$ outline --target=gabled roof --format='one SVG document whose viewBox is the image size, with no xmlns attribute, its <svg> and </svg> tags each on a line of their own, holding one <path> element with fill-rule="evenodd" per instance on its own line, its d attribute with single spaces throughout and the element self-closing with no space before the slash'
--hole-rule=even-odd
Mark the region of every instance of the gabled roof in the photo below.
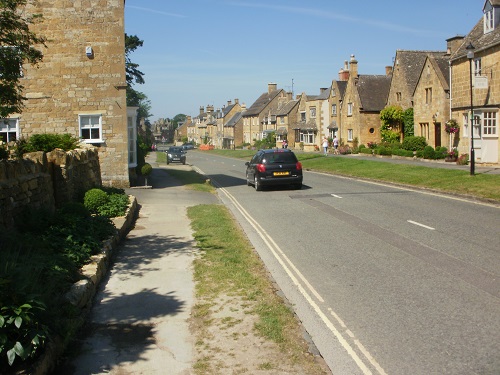
<svg viewBox="0 0 500 375">
<path fill-rule="evenodd" d="M 393 70 L 393 78 L 395 73 L 396 67 L 403 71 L 409 93 L 413 93 L 415 89 L 425 62 L 428 56 L 433 56 L 440 57 L 445 55 L 446 51 L 421 51 L 401 50 L 397 50 Z"/>
<path fill-rule="evenodd" d="M 348 81 L 336 81 L 337 83 L 338 88 L 340 92 L 339 93 L 340 99 L 342 100 L 344 96 L 347 86 Z"/>
<path fill-rule="evenodd" d="M 236 104 L 230 104 L 232 105 L 228 105 L 228 106 L 223 108 L 222 111 L 222 117 L 224 117 L 233 109 Z"/>
<path fill-rule="evenodd" d="M 389 92 L 390 87 L 391 77 L 386 75 L 359 75 L 357 86 L 359 96 L 361 103 L 361 111 L 377 112 L 382 110 L 385 106 Z"/>
<path fill-rule="evenodd" d="M 234 127 L 242 117 L 243 113 L 244 112 L 238 112 L 223 126 L 228 127 Z"/>
<path fill-rule="evenodd" d="M 260 114 L 273 99 L 279 95 L 283 90 L 284 89 L 280 89 L 278 90 L 274 90 L 269 93 L 270 92 L 263 93 L 247 110 L 243 115 L 243 117 L 255 116 L 256 115 Z"/>
<path fill-rule="evenodd" d="M 292 100 L 288 102 L 282 107 L 277 111 L 276 116 L 284 116 L 289 114 L 292 110 L 299 102 L 299 100 Z"/>
<path fill-rule="evenodd" d="M 471 43 L 475 47 L 474 52 L 476 53 L 489 48 L 496 46 L 500 44 L 500 25 L 497 25 L 494 30 L 488 33 L 484 34 L 483 18 L 481 18 L 468 35 L 464 38 L 462 43 L 460 47 L 453 53 L 451 57 L 451 61 L 466 57 L 467 53 L 466 47 Z"/>
</svg>

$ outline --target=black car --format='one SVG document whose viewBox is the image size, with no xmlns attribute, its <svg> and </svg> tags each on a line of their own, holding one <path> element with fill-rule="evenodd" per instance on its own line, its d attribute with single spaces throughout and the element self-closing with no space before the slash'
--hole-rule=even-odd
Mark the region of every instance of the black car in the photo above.
<svg viewBox="0 0 500 375">
<path fill-rule="evenodd" d="M 186 156 L 185 152 L 182 147 L 178 146 L 172 146 L 166 151 L 167 157 L 167 164 L 168 164 L 172 162 L 179 162 L 183 164 L 186 164 Z"/>
<path fill-rule="evenodd" d="M 302 187 L 303 178 L 302 167 L 295 154 L 290 149 L 269 149 L 267 150 L 260 150 L 252 157 L 251 161 L 245 163 L 247 167 L 246 172 L 246 180 L 248 186 L 253 185 L 257 191 L 261 191 L 263 186 L 274 185 L 289 185 L 299 189 Z"/>
</svg>

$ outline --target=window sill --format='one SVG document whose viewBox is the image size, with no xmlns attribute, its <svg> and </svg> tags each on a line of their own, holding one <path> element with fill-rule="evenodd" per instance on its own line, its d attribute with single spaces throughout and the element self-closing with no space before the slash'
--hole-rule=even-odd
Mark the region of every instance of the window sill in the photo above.
<svg viewBox="0 0 500 375">
<path fill-rule="evenodd" d="M 83 142 L 87 144 L 100 144 L 105 142 L 101 139 L 97 139 L 93 140 L 95 139 L 90 140 L 88 139 L 84 139 Z"/>
</svg>

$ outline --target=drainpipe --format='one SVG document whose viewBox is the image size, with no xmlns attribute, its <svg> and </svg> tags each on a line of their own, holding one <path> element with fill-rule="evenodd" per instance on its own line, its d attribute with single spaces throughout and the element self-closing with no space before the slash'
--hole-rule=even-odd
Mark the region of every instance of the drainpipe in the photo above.
<svg viewBox="0 0 500 375">
<path fill-rule="evenodd" d="M 451 58 L 449 61 L 449 91 L 449 119 L 452 119 L 452 74 L 452 67 Z M 450 145 L 449 150 L 453 149 L 452 148 L 452 137 L 450 133 L 449 135 L 449 143 Z"/>
</svg>

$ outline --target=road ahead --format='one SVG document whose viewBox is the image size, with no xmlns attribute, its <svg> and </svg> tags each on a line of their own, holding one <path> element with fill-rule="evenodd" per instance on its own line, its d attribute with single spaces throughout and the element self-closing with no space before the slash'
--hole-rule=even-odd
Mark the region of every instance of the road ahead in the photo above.
<svg viewBox="0 0 500 375">
<path fill-rule="evenodd" d="M 334 374 L 500 374 L 500 208 L 413 190 L 409 190 L 306 171 L 303 190 L 274 189 L 258 192 L 245 184 L 244 161 L 197 152 L 188 152 L 188 162 L 210 177 L 219 190 L 219 195 L 232 210 L 281 289 L 290 302 Z"/>
</svg>

